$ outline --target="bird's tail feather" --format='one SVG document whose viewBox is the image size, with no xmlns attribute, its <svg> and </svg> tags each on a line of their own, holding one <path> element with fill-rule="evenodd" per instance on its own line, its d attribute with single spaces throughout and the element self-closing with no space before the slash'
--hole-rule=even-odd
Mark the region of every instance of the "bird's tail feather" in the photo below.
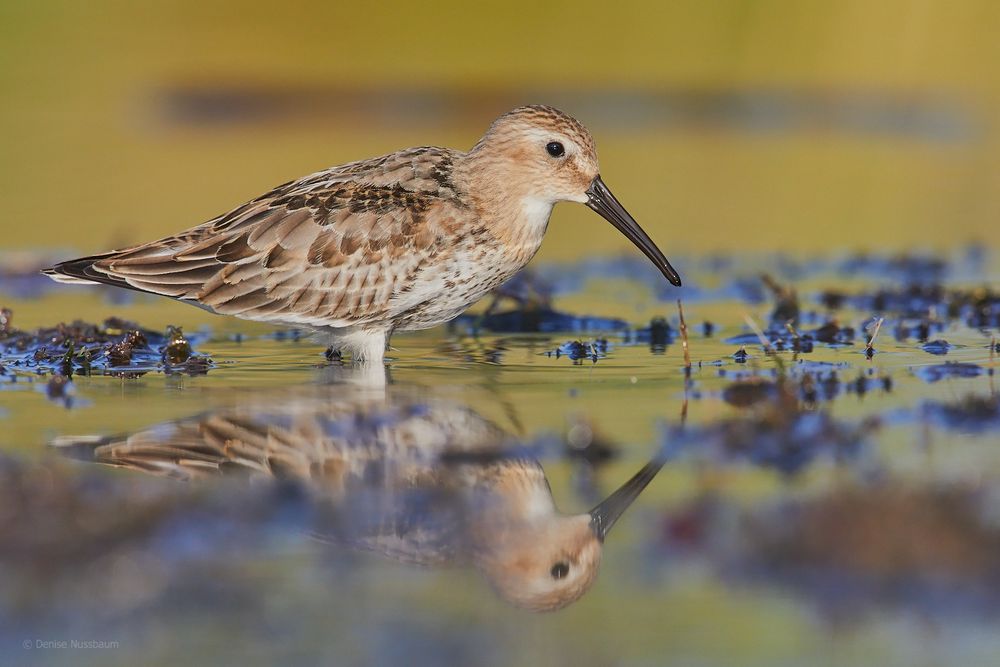
<svg viewBox="0 0 1000 667">
<path fill-rule="evenodd" d="M 92 285 L 99 284 L 96 281 L 82 278 L 76 276 L 60 273 L 55 267 L 41 270 L 41 273 L 49 277 L 56 282 L 67 284 L 85 284 Z"/>
<path fill-rule="evenodd" d="M 105 253 L 62 262 L 52 267 L 42 270 L 41 273 L 60 283 L 73 284 L 107 284 L 125 288 L 136 289 L 120 278 L 94 269 L 95 263 L 112 256 L 116 253 Z"/>
</svg>

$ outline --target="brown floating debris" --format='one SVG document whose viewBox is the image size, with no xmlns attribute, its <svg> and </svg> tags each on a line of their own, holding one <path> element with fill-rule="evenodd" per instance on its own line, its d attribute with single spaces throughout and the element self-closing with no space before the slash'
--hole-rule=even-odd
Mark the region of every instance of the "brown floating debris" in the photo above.
<svg viewBox="0 0 1000 667">
<path fill-rule="evenodd" d="M 148 347 L 148 343 L 144 334 L 137 330 L 131 330 L 118 342 L 110 344 L 106 349 L 106 356 L 111 366 L 127 366 L 131 363 L 134 350 Z"/>
<path fill-rule="evenodd" d="M 790 321 L 794 323 L 798 322 L 800 311 L 797 294 L 793 287 L 783 285 L 778 282 L 768 274 L 762 274 L 761 279 L 775 297 L 775 307 L 770 318 L 772 322 L 781 322 Z"/>
<path fill-rule="evenodd" d="M 168 328 L 167 337 L 167 343 L 163 350 L 163 357 L 165 362 L 175 365 L 184 363 L 191 357 L 192 351 L 190 343 L 184 336 L 181 328 L 172 326 Z"/>
<path fill-rule="evenodd" d="M 722 397 L 725 402 L 736 407 L 748 407 L 776 397 L 778 393 L 777 383 L 759 378 L 753 378 L 745 381 L 734 382 L 723 389 Z"/>
<path fill-rule="evenodd" d="M 70 385 L 70 379 L 63 375 L 54 375 L 49 381 L 46 386 L 46 393 L 49 398 L 54 399 L 64 398 Z"/>
<path fill-rule="evenodd" d="M 211 358 L 194 354 L 191 344 L 179 329 L 170 327 L 166 335 L 142 328 L 135 323 L 117 318 L 109 318 L 102 323 L 76 321 L 21 331 L 12 326 L 12 312 L 8 309 L 0 309 L 0 364 L 10 372 L 20 369 L 24 373 L 71 377 L 75 375 L 108 374 L 125 377 L 134 377 L 160 369 L 167 373 L 202 374 L 213 367 Z"/>
</svg>

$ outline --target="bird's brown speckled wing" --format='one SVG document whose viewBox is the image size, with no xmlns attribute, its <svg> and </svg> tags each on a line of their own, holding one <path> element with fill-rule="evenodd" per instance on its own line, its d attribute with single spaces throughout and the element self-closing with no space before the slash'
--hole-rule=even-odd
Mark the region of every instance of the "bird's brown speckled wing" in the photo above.
<svg viewBox="0 0 1000 667">
<path fill-rule="evenodd" d="M 290 182 L 218 218 L 180 234 L 143 245 L 59 264 L 48 272 L 73 280 L 106 283 L 172 297 L 206 307 L 217 313 L 294 324 L 343 327 L 392 318 L 393 298 L 429 263 L 450 247 L 449 238 L 462 211 L 451 176 L 452 150 L 424 147 L 337 167 Z"/>
</svg>

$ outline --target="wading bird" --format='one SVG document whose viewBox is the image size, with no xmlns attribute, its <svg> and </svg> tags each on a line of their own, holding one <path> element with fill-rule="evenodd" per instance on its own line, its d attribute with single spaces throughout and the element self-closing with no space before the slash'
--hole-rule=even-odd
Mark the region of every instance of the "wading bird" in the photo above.
<svg viewBox="0 0 1000 667">
<path fill-rule="evenodd" d="M 594 140 L 588 130 L 575 119 L 549 106 L 521 106 L 499 117 L 470 151 L 422 146 L 332 168 L 289 182 L 219 217 L 177 235 L 115 251 L 64 262 L 44 271 L 58 282 L 102 283 L 168 296 L 220 314 L 317 330 L 331 347 L 349 352 L 355 361 L 381 362 L 392 332 L 428 328 L 450 320 L 525 266 L 539 248 L 555 202 L 570 201 L 586 204 L 609 221 L 645 253 L 672 284 L 680 286 L 680 277 L 650 238 L 612 194 L 600 177 Z"/>
</svg>

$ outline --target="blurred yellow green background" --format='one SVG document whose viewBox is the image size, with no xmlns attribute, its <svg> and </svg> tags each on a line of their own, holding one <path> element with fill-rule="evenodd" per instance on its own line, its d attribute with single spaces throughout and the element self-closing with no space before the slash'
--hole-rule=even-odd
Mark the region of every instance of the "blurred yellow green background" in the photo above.
<svg viewBox="0 0 1000 667">
<path fill-rule="evenodd" d="M 919 0 L 608 2 L 397 2 L 157 0 L 0 0 L 0 263 L 41 250 L 55 260 L 156 238 L 201 223 L 285 181 L 328 166 L 421 144 L 470 147 L 498 114 L 520 103 L 552 103 L 583 120 L 596 136 L 605 180 L 671 259 L 693 254 L 781 251 L 797 257 L 847 250 L 947 252 L 971 243 L 994 244 L 1000 208 L 1000 2 Z M 732 587 L 697 567 L 681 568 L 668 582 L 643 580 L 644 545 L 659 538 L 625 527 L 609 548 L 603 577 L 587 601 L 561 615 L 530 617 L 502 607 L 450 571 L 396 606 L 424 621 L 493 627 L 485 646 L 504 646 L 511 664 L 812 664 L 952 664 L 941 656 L 975 659 L 994 650 L 993 618 L 965 633 L 927 633 L 929 625 L 884 614 L 877 622 L 829 629 L 813 608 L 780 589 Z M 736 346 L 699 336 L 691 346 L 704 396 L 689 403 L 677 345 L 659 357 L 625 345 L 601 363 L 581 368 L 541 354 L 552 341 L 508 346 L 502 365 L 461 358 L 458 343 L 439 329 L 395 340 L 392 381 L 460 401 L 518 436 L 562 432 L 580 415 L 628 453 L 601 478 L 605 486 L 632 473 L 682 411 L 694 426 L 735 414 L 718 396 L 727 382 L 708 362 L 729 359 Z M 219 362 L 207 377 L 77 378 L 81 410 L 67 410 L 44 400 L 42 389 L 5 393 L 0 429 L 19 451 L 39 453 L 50 435 L 125 432 L 234 402 L 255 391 L 316 381 L 319 345 L 255 338 L 269 327 L 212 315 L 158 297 L 122 304 L 99 292 L 58 287 L 45 298 L 5 296 L 20 328 L 121 314 L 152 328 L 210 326 L 214 337 L 198 347 Z M 309 620 L 296 631 L 334 654 L 358 637 L 345 637 L 364 621 L 386 619 L 409 579 L 392 570 L 354 598 L 327 595 L 329 583 L 300 578 L 301 592 L 273 576 L 299 572 L 270 562 L 272 580 L 256 571 L 262 599 L 285 590 L 286 603 L 272 605 L 273 616 Z M 753 466 L 717 470 L 696 464 L 668 466 L 633 513 L 634 526 L 659 526 L 653 513 L 712 487 L 753 501 L 776 493 L 816 493 L 854 474 L 826 463 L 793 481 Z M 164 663 L 194 645 L 204 661 L 234 650 L 263 665 L 282 646 L 301 662 L 309 645 L 270 636 L 256 644 L 256 628 L 224 614 L 180 634 L 171 619 L 202 618 L 181 607 L 153 630 L 101 664 Z M 888 471 L 902 478 L 982 480 L 1000 468 L 993 435 L 936 435 L 938 450 L 915 445 L 914 429 L 896 425 L 882 440 Z M 986 377 L 932 387 L 913 378 L 908 365 L 929 362 L 923 351 L 889 342 L 886 332 L 871 368 L 895 374 L 895 392 L 866 400 L 846 396 L 828 408 L 838 419 L 855 420 L 915 405 L 924 398 L 985 390 Z M 556 208 L 539 260 L 565 260 L 618 251 L 638 255 L 630 243 L 590 210 L 567 203 Z M 593 281 L 586 291 L 560 299 L 559 306 L 575 313 L 621 316 L 638 325 L 674 312 L 673 298 L 658 300 L 635 286 Z M 736 334 L 745 310 L 764 322 L 771 305 L 699 301 L 684 304 L 693 327 L 707 319 Z M 573 503 L 568 463 L 545 461 L 559 504 Z M 854 349 L 820 349 L 812 359 L 859 368 L 862 356 Z M 950 359 L 987 364 L 986 341 L 970 338 Z M 357 624 L 332 622 L 339 612 Z"/>
<path fill-rule="evenodd" d="M 85 252 L 148 239 L 200 223 L 280 183 L 327 166 L 413 145 L 471 146 L 493 117 L 518 103 L 558 103 L 590 125 L 598 141 L 605 179 L 665 249 L 701 252 L 722 249 L 820 251 L 830 248 L 948 248 L 988 237 L 1000 212 L 1000 75 L 1000 3 L 989 0 L 948 3 L 927 1 L 524 2 L 480 3 L 129 1 L 4 1 L 0 7 L 0 134 L 0 198 L 3 214 L 1 249 L 20 249 L 54 245 Z M 541 259 L 560 259 L 629 245 L 583 207 L 559 206 Z"/>
</svg>

